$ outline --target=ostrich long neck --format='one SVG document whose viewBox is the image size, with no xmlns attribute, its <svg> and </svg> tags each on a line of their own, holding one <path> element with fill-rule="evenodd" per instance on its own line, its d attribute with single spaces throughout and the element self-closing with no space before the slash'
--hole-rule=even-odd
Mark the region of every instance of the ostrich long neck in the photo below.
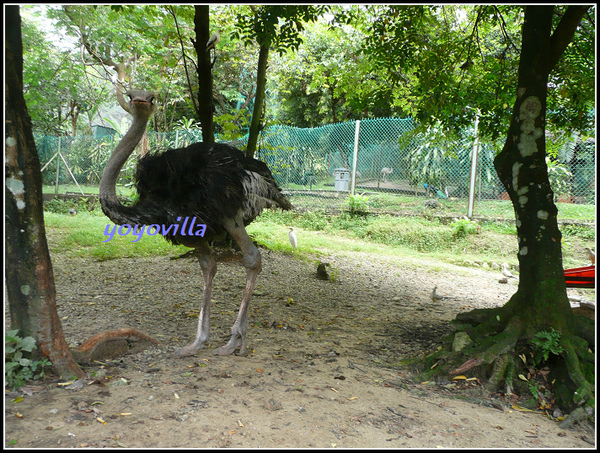
<svg viewBox="0 0 600 453">
<path fill-rule="evenodd" d="M 128 223 L 127 212 L 130 208 L 123 206 L 118 199 L 116 195 L 116 184 L 120 171 L 129 157 L 132 153 L 142 137 L 146 128 L 149 118 L 134 115 L 131 127 L 116 147 L 111 156 L 100 181 L 99 196 L 102 208 L 105 214 L 114 222 L 118 224 Z"/>
</svg>

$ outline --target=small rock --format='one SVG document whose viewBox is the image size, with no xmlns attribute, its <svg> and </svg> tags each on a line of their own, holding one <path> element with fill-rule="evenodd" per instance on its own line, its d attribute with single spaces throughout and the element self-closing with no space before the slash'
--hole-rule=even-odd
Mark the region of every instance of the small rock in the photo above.
<svg viewBox="0 0 600 453">
<path fill-rule="evenodd" d="M 326 263 L 320 262 L 317 267 L 317 271 L 316 275 L 317 279 L 326 281 L 330 279 L 330 276 L 328 271 L 329 263 Z"/>
<path fill-rule="evenodd" d="M 57 408 L 52 408 L 54 409 L 50 409 L 49 412 L 50 413 L 54 415 L 58 414 L 61 411 Z"/>
<path fill-rule="evenodd" d="M 283 409 L 283 408 L 282 404 L 273 398 L 270 398 L 265 404 L 265 408 L 270 411 L 275 411 Z"/>
<path fill-rule="evenodd" d="M 457 332 L 454 337 L 452 350 L 455 352 L 458 352 L 462 350 L 472 342 L 471 338 L 469 336 L 466 332 Z"/>
<path fill-rule="evenodd" d="M 508 279 L 505 277 L 503 277 L 499 279 L 498 282 L 504 284 L 508 283 Z"/>
</svg>

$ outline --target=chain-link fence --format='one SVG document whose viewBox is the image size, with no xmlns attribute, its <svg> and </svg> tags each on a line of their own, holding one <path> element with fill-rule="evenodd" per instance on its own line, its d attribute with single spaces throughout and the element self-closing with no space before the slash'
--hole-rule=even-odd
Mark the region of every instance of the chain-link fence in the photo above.
<svg viewBox="0 0 600 453">
<path fill-rule="evenodd" d="M 447 138 L 440 129 L 433 127 L 426 132 L 417 132 L 415 123 L 409 119 L 384 118 L 348 122 L 307 129 L 283 126 L 268 126 L 262 132 L 256 157 L 266 162 L 280 185 L 289 196 L 296 207 L 307 209 L 347 209 L 349 193 L 365 194 L 372 199 L 370 210 L 405 210 L 407 197 L 463 203 L 467 214 L 467 202 L 472 192 L 475 201 L 490 201 L 507 202 L 508 198 L 493 166 L 493 159 L 503 144 L 483 142 L 474 147 L 475 129 L 468 131 L 460 138 Z M 77 192 L 96 193 L 102 172 L 119 138 L 109 135 L 97 138 L 84 136 L 70 137 L 35 136 L 43 170 L 42 174 L 46 192 L 57 191 L 60 184 Z M 558 158 L 548 161 L 550 180 L 558 202 L 595 204 L 595 139 L 570 138 L 553 142 Z M 181 147 L 202 140 L 200 130 L 186 130 L 167 133 L 148 133 L 148 148 L 154 150 Z M 125 186 L 131 185 L 136 162 L 135 154 L 128 160 L 121 173 L 119 183 Z M 471 175 L 474 151 L 477 152 L 475 179 Z M 242 149 L 247 145 L 245 137 L 234 144 Z M 476 208 L 476 214 L 487 216 L 482 205 Z"/>
</svg>

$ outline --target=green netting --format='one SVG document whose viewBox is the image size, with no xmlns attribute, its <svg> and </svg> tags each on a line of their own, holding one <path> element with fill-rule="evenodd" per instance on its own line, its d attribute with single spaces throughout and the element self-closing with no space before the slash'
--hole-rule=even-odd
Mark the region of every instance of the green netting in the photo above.
<svg viewBox="0 0 600 453">
<path fill-rule="evenodd" d="M 267 163 L 277 181 L 291 198 L 295 206 L 308 209 L 338 209 L 347 207 L 347 196 L 354 186 L 356 193 L 379 194 L 416 197 L 433 197 L 442 200 L 465 200 L 468 196 L 474 137 L 472 131 L 465 131 L 462 138 L 449 138 L 434 127 L 425 132 L 418 132 L 412 119 L 381 118 L 361 120 L 355 175 L 354 171 L 354 153 L 357 121 L 351 121 L 314 128 L 302 128 L 283 126 L 269 126 L 262 131 L 256 156 Z M 89 136 L 63 137 L 35 136 L 43 171 L 43 181 L 46 186 L 79 184 L 83 192 L 96 192 L 102 172 L 119 138 L 108 134 L 98 138 Z M 584 141 L 574 137 L 562 144 L 558 153 L 558 159 L 549 163 L 549 176 L 558 201 L 595 204 L 595 139 Z M 493 159 L 504 143 L 483 142 L 480 146 L 477 170 L 476 200 L 502 200 L 507 198 L 493 166 Z M 162 150 L 185 146 L 202 140 L 201 130 L 184 130 L 165 133 L 148 133 L 148 148 Z M 119 183 L 125 185 L 131 184 L 136 162 L 135 154 L 129 159 L 120 175 Z M 244 137 L 236 142 L 235 146 L 244 149 L 248 140 Z"/>
</svg>

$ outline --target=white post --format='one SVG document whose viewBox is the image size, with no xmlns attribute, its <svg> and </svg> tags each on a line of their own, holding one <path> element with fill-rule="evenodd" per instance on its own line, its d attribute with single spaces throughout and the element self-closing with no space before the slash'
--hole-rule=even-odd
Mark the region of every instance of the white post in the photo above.
<svg viewBox="0 0 600 453">
<path fill-rule="evenodd" d="M 59 181 L 60 169 L 60 159 L 57 159 L 56 175 L 55 182 L 55 194 L 58 194 Z M 58 136 L 57 151 L 57 155 L 61 155 L 61 136 Z"/>
<path fill-rule="evenodd" d="M 474 128 L 474 140 L 472 152 L 470 180 L 469 190 L 468 209 L 467 217 L 470 219 L 473 215 L 474 203 L 476 188 L 478 157 L 480 146 L 478 132 L 479 115 L 480 113 L 478 109 L 475 117 Z"/>
<path fill-rule="evenodd" d="M 355 194 L 356 179 L 357 165 L 357 161 L 359 144 L 360 126 L 360 120 L 357 120 L 355 127 L 355 137 L 354 144 L 353 161 L 352 176 L 350 193 L 353 195 Z"/>
</svg>

